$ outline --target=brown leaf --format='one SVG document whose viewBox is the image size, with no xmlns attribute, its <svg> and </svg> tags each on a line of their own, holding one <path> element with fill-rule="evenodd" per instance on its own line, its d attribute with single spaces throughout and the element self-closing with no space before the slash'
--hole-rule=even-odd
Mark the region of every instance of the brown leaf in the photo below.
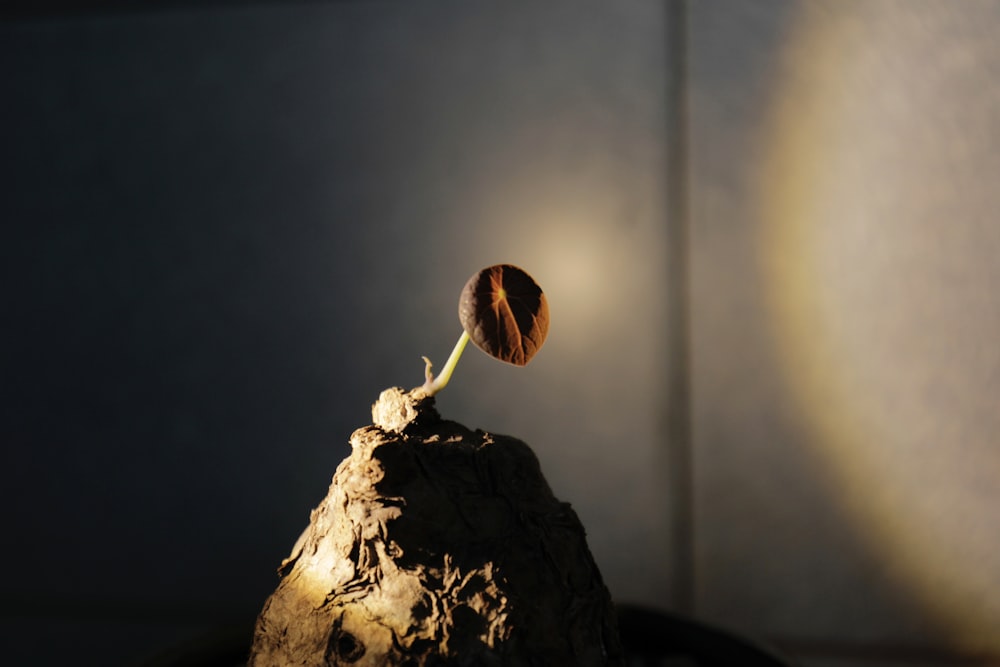
<svg viewBox="0 0 1000 667">
<path fill-rule="evenodd" d="M 459 304 L 459 318 L 470 339 L 483 351 L 500 360 L 520 366 L 526 365 L 542 346 L 548 332 L 549 316 L 547 300 L 541 289 L 525 271 L 509 263 L 486 268 L 471 277 L 462 291 Z"/>
</svg>

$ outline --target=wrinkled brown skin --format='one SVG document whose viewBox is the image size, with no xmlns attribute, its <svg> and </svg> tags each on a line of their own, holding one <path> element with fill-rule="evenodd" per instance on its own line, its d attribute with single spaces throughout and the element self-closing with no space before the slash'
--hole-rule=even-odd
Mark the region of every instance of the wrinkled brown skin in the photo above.
<svg viewBox="0 0 1000 667">
<path fill-rule="evenodd" d="M 611 599 L 586 544 L 584 529 L 570 506 L 555 499 L 529 446 L 516 439 L 468 429 L 440 418 L 421 389 L 385 391 L 373 408 L 374 423 L 352 434 L 353 453 L 338 467 L 327 497 L 312 513 L 310 524 L 281 568 L 282 579 L 258 617 L 249 665 L 255 667 L 295 665 L 408 666 L 621 666 L 624 662 Z"/>
<path fill-rule="evenodd" d="M 493 357 L 518 366 L 525 366 L 542 346 L 547 335 L 549 324 L 549 311 L 546 296 L 528 273 L 513 265 L 503 264 L 489 267 L 472 276 L 464 287 L 459 299 L 459 320 L 475 345 Z"/>
</svg>

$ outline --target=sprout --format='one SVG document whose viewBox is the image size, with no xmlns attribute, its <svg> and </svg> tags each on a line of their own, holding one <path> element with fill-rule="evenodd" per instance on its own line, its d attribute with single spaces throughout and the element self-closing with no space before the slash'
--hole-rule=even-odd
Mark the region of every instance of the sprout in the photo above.
<svg viewBox="0 0 1000 667">
<path fill-rule="evenodd" d="M 528 273 L 515 266 L 504 264 L 485 268 L 471 277 L 462 290 L 459 302 L 459 318 L 464 330 L 440 374 L 435 378 L 431 371 L 432 363 L 425 356 L 425 383 L 422 389 L 429 395 L 434 395 L 446 386 L 469 340 L 486 353 L 499 360 L 519 366 L 525 366 L 542 346 L 548 331 L 549 316 L 547 300 L 541 289 Z"/>
</svg>

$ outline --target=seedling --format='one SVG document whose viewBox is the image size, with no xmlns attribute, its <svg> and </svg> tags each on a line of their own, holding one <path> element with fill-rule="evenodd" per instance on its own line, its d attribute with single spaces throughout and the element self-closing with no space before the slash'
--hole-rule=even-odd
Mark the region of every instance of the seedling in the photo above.
<svg viewBox="0 0 1000 667">
<path fill-rule="evenodd" d="M 483 269 L 470 278 L 461 292 L 459 303 L 459 317 L 463 331 L 438 377 L 433 376 L 431 361 L 425 356 L 425 382 L 422 388 L 427 395 L 434 395 L 446 386 L 469 340 L 492 357 L 517 366 L 525 366 L 542 346 L 548 332 L 549 316 L 547 300 L 541 289 L 528 273 L 513 265 L 501 264 Z"/>
<path fill-rule="evenodd" d="M 612 600 L 586 542 L 584 527 L 570 505 L 555 498 L 529 445 L 516 438 L 469 427 L 440 417 L 429 396 L 445 387 L 469 339 L 493 358 L 523 366 L 540 350 L 548 329 L 548 304 L 537 284 L 523 271 L 507 264 L 480 270 L 462 289 L 458 310 L 463 332 L 441 375 L 435 379 L 426 360 L 426 384 L 408 391 L 396 386 L 384 390 L 372 407 L 373 424 L 353 431 L 349 456 L 338 466 L 327 496 L 310 515 L 310 523 L 280 570 L 283 578 L 258 617 L 248 667 L 282 667 L 286 665 L 510 665 L 545 664 L 620 667 L 625 665 Z"/>
</svg>

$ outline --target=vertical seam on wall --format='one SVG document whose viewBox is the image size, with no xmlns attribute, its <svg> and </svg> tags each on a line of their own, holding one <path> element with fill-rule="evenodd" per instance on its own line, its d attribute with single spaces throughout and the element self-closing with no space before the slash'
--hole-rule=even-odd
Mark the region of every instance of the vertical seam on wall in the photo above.
<svg viewBox="0 0 1000 667">
<path fill-rule="evenodd" d="M 667 76 L 667 246 L 666 250 L 668 289 L 667 297 L 668 329 L 666 432 L 668 465 L 667 478 L 670 488 L 671 510 L 670 542 L 672 555 L 671 586 L 674 607 L 682 612 L 693 613 L 695 604 L 693 457 L 691 430 L 690 323 L 688 171 L 690 167 L 688 149 L 688 0 L 666 0 Z"/>
</svg>

